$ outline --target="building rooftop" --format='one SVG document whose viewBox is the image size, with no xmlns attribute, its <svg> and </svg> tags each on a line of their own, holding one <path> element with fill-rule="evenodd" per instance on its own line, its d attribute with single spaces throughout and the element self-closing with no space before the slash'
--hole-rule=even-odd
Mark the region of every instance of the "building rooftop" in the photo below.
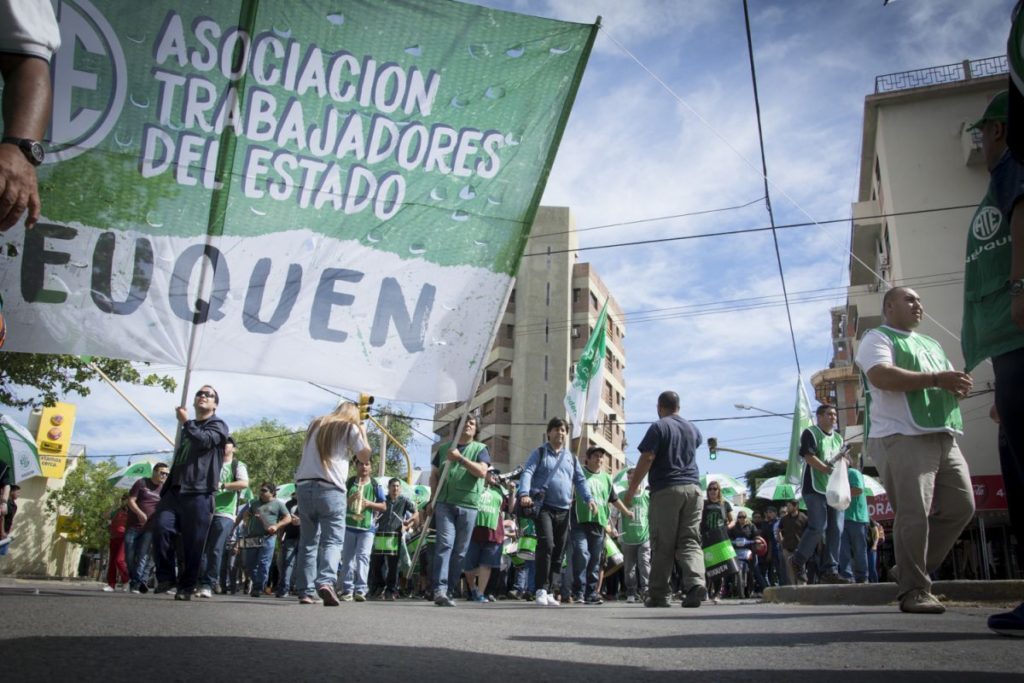
<svg viewBox="0 0 1024 683">
<path fill-rule="evenodd" d="M 1006 54 L 977 60 L 965 60 L 959 63 L 900 72 L 876 76 L 875 83 L 875 94 L 926 87 L 942 84 L 1000 75 L 1008 73 L 1008 63 Z"/>
</svg>

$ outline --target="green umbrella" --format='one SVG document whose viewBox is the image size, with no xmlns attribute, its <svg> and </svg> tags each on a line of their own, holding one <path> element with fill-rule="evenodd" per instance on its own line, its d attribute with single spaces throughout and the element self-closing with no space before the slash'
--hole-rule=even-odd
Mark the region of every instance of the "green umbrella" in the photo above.
<svg viewBox="0 0 1024 683">
<path fill-rule="evenodd" d="M 748 520 L 752 520 L 753 514 L 753 510 L 748 507 L 740 505 L 733 505 L 732 510 L 734 518 L 738 518 L 740 512 L 745 513 Z"/>
<path fill-rule="evenodd" d="M 121 488 L 130 489 L 139 479 L 151 477 L 153 472 L 153 466 L 161 461 L 154 459 L 144 459 L 127 465 L 119 469 L 106 480 L 116 488 Z"/>
<path fill-rule="evenodd" d="M 430 501 L 432 493 L 431 489 L 428 485 L 418 484 L 414 486 L 414 502 L 416 503 L 417 509 L 423 509 Z"/>
<path fill-rule="evenodd" d="M 886 494 L 886 491 L 883 485 L 875 478 L 868 475 L 862 475 L 863 479 L 864 496 L 872 497 Z"/>
<path fill-rule="evenodd" d="M 286 483 L 277 488 L 276 498 L 284 502 L 288 502 L 296 489 L 296 483 Z"/>
<path fill-rule="evenodd" d="M 34 439 L 26 429 L 6 416 L 0 414 L 0 462 L 5 463 L 13 472 L 12 483 L 17 483 L 34 476 L 41 476 L 38 454 Z"/>
<path fill-rule="evenodd" d="M 755 497 L 765 499 L 777 501 L 787 501 L 793 499 L 797 499 L 801 496 L 799 487 L 787 483 L 785 475 L 779 475 L 766 480 L 758 487 Z"/>
<path fill-rule="evenodd" d="M 740 495 L 746 495 L 747 489 L 740 481 L 728 475 L 716 473 L 708 473 L 701 476 L 700 483 L 702 490 L 706 491 L 709 482 L 715 482 L 719 484 L 723 498 L 731 498 Z"/>
<path fill-rule="evenodd" d="M 400 495 L 405 497 L 411 501 L 416 502 L 416 496 L 415 487 L 404 480 L 398 478 L 401 483 Z M 374 478 L 375 483 L 382 487 L 387 494 L 388 484 L 391 478 L 387 476 L 380 476 Z"/>
</svg>

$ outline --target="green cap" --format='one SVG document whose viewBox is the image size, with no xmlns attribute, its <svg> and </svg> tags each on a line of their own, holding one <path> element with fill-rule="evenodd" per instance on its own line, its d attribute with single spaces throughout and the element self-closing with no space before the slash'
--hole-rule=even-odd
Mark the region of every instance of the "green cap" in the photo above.
<svg viewBox="0 0 1024 683">
<path fill-rule="evenodd" d="M 994 96 L 990 101 L 981 118 L 968 127 L 968 131 L 979 129 L 988 121 L 1008 122 L 1008 91 L 1004 90 Z"/>
</svg>

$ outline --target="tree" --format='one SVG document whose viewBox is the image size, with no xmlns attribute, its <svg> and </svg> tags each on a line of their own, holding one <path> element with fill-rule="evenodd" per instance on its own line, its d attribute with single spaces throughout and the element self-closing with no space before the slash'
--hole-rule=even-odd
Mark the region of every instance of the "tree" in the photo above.
<svg viewBox="0 0 1024 683">
<path fill-rule="evenodd" d="M 113 460 L 93 462 L 82 455 L 77 465 L 66 474 L 63 488 L 49 492 L 44 506 L 49 514 L 70 516 L 80 527 L 80 533 L 73 539 L 88 551 L 106 551 L 109 541 L 110 512 L 119 505 L 120 497 L 125 491 L 116 488 L 106 480 L 118 470 L 118 466 Z"/>
<path fill-rule="evenodd" d="M 51 405 L 72 393 L 84 396 L 90 395 L 89 383 L 101 377 L 77 356 L 4 352 L 0 366 L 0 404 L 16 408 L 25 408 L 44 404 Z M 176 389 L 176 382 L 172 377 L 153 374 L 144 375 L 129 361 L 94 357 L 90 360 L 115 382 L 149 386 L 159 386 L 170 393 Z"/>
<path fill-rule="evenodd" d="M 378 408 L 375 417 L 406 449 L 413 438 L 412 417 L 388 404 Z M 389 438 L 386 452 L 385 475 L 389 477 L 398 477 L 404 479 L 407 474 L 407 467 L 405 455 Z M 367 434 L 371 451 L 372 472 L 376 475 L 379 469 L 381 433 L 369 422 Z"/>
<path fill-rule="evenodd" d="M 250 486 L 255 492 L 262 481 L 269 481 L 277 485 L 293 482 L 295 473 L 301 456 L 305 433 L 305 428 L 290 427 L 276 420 L 263 418 L 257 424 L 232 431 L 237 446 L 236 457 L 245 463 L 248 471 Z"/>
<path fill-rule="evenodd" d="M 744 478 L 750 490 L 751 497 L 748 501 L 749 507 L 757 512 L 764 513 L 765 509 L 774 504 L 770 501 L 753 497 L 757 486 L 766 479 L 776 476 L 785 475 L 787 467 L 786 463 L 770 462 L 766 462 L 765 464 L 755 469 L 746 472 Z"/>
</svg>

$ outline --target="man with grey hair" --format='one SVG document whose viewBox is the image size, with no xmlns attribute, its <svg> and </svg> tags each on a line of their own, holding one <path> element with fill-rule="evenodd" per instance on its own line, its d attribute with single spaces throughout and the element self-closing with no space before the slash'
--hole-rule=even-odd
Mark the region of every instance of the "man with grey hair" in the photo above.
<svg viewBox="0 0 1024 683">
<path fill-rule="evenodd" d="M 974 513 L 974 495 L 967 464 L 957 445 L 956 436 L 962 434 L 963 423 L 958 403 L 973 387 L 970 375 L 955 370 L 937 341 L 915 331 L 925 312 L 916 290 L 901 286 L 886 292 L 882 303 L 885 324 L 864 334 L 855 359 L 865 376 L 867 413 L 867 453 L 877 466 L 895 513 L 894 534 L 900 609 L 905 612 L 938 614 L 946 609 L 931 592 L 930 572 L 938 568 Z"/>
</svg>

